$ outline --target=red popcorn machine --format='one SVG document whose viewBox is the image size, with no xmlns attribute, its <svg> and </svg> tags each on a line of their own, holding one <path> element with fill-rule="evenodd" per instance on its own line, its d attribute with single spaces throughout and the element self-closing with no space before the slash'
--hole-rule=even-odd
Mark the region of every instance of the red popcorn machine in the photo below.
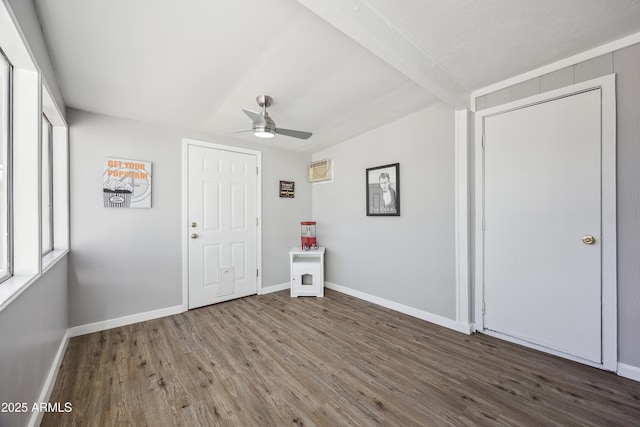
<svg viewBox="0 0 640 427">
<path fill-rule="evenodd" d="M 307 250 L 311 249 L 318 250 L 319 246 L 316 239 L 316 222 L 312 221 L 301 222 L 301 245 L 302 249 Z"/>
</svg>

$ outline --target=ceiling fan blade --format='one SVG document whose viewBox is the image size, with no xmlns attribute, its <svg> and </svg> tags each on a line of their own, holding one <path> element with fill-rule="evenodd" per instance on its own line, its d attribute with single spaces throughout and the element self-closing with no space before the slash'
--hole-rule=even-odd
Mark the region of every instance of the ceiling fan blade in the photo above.
<svg viewBox="0 0 640 427">
<path fill-rule="evenodd" d="M 228 133 L 240 133 L 249 132 L 253 132 L 253 129 L 249 129 L 247 130 L 243 130 L 227 132 Z"/>
<path fill-rule="evenodd" d="M 259 113 L 244 109 L 241 110 L 255 123 L 262 123 L 265 121 L 264 120 L 263 116 Z"/>
<path fill-rule="evenodd" d="M 292 130 L 288 129 L 276 128 L 275 131 L 278 135 L 279 134 L 296 138 L 303 139 L 307 139 L 311 137 L 312 133 L 308 132 Z"/>
</svg>

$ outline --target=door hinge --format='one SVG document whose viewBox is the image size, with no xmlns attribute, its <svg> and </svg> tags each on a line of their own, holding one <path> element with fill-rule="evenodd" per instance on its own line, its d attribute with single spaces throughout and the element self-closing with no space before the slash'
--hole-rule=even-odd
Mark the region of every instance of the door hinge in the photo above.
<svg viewBox="0 0 640 427">
<path fill-rule="evenodd" d="M 256 269 L 256 277 L 259 277 L 259 269 Z"/>
<path fill-rule="evenodd" d="M 482 305 L 482 313 L 484 316 L 485 312 L 485 303 L 483 300 Z"/>
<path fill-rule="evenodd" d="M 482 230 L 485 231 L 486 229 L 486 220 L 484 217 L 482 220 Z"/>
<path fill-rule="evenodd" d="M 256 175 L 259 175 L 259 169 L 260 168 L 256 167 Z"/>
<path fill-rule="evenodd" d="M 260 219 L 256 218 L 256 226 L 260 225 L 259 224 L 259 220 Z"/>
<path fill-rule="evenodd" d="M 482 143 L 482 148 L 485 148 L 485 134 L 482 135 L 482 140 L 481 145 Z"/>
</svg>

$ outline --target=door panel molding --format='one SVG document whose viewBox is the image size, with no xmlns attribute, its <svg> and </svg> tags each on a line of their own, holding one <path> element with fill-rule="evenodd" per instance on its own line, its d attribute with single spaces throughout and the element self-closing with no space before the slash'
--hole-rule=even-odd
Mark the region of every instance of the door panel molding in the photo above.
<svg viewBox="0 0 640 427">
<path fill-rule="evenodd" d="M 189 310 L 189 241 L 191 232 L 191 226 L 189 216 L 189 206 L 188 202 L 189 190 L 189 147 L 194 146 L 250 155 L 255 156 L 257 168 L 256 175 L 256 214 L 257 218 L 256 255 L 256 266 L 259 273 L 256 278 L 257 286 L 257 293 L 261 294 L 263 285 L 262 280 L 262 214 L 261 210 L 262 204 L 262 165 L 261 163 L 262 153 L 259 151 L 209 142 L 183 138 L 182 143 L 182 230 L 182 306 L 184 311 Z M 246 274 L 253 274 L 250 271 Z"/>
<path fill-rule="evenodd" d="M 613 371 L 617 370 L 617 267 L 616 238 L 616 117 L 615 94 L 615 75 L 609 75 L 563 88 L 477 112 L 475 118 L 475 191 L 474 214 L 475 260 L 474 283 L 474 326 L 476 331 L 485 332 L 483 314 L 484 292 L 484 192 L 485 181 L 483 138 L 485 119 L 492 116 L 550 101 L 595 89 L 601 89 L 602 93 L 602 213 L 602 348 L 602 364 L 597 364 L 582 360 L 577 360 L 586 364 Z M 529 345 L 525 341 L 520 344 Z"/>
</svg>

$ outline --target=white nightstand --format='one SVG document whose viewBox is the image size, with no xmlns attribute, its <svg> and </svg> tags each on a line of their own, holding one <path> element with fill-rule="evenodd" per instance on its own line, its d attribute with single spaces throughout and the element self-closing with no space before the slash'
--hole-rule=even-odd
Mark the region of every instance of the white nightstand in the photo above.
<svg viewBox="0 0 640 427">
<path fill-rule="evenodd" d="M 310 250 L 306 251 L 298 247 L 294 248 L 289 252 L 290 259 L 291 297 L 306 296 L 324 297 L 324 258 L 325 248 L 321 246 L 316 250 Z"/>
</svg>

